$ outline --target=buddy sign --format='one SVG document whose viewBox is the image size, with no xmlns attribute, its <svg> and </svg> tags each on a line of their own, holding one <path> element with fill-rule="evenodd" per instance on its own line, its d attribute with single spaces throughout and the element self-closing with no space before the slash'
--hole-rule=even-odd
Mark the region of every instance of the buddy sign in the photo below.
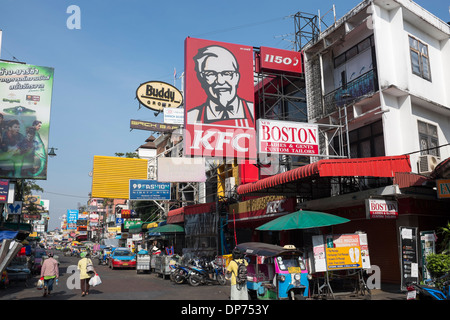
<svg viewBox="0 0 450 320">
<path fill-rule="evenodd" d="M 165 108 L 176 108 L 180 106 L 183 102 L 183 97 L 181 92 L 176 88 L 164 82 L 156 81 L 152 81 L 141 84 L 136 91 L 136 96 L 140 103 L 146 107 L 157 111 L 161 111 Z"/>
</svg>

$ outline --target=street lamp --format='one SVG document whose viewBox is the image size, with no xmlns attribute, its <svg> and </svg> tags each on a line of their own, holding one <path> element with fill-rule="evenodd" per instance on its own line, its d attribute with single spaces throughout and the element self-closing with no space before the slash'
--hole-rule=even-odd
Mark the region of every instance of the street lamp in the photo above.
<svg viewBox="0 0 450 320">
<path fill-rule="evenodd" d="M 48 156 L 52 157 L 56 156 L 55 150 L 59 150 L 56 148 L 51 147 L 48 153 Z"/>
</svg>

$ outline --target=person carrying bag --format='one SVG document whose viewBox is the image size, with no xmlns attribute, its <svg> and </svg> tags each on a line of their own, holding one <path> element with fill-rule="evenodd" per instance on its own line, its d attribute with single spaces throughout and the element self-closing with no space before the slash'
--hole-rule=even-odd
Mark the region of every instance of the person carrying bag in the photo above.
<svg viewBox="0 0 450 320">
<path fill-rule="evenodd" d="M 89 292 L 90 286 L 89 281 L 96 273 L 94 269 L 93 264 L 90 258 L 87 257 L 87 253 L 83 251 L 80 255 L 81 258 L 78 263 L 78 269 L 80 272 L 80 284 L 82 293 L 82 297 L 90 293 Z"/>
</svg>

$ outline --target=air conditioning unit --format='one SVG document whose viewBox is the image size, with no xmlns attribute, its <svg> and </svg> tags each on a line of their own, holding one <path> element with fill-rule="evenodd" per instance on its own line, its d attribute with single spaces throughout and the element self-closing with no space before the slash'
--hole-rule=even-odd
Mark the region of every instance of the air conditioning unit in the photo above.
<svg viewBox="0 0 450 320">
<path fill-rule="evenodd" d="M 421 155 L 420 157 L 419 155 L 418 166 L 418 170 L 419 174 L 428 174 L 432 172 L 440 162 L 441 161 L 439 157 L 432 155 Z"/>
</svg>

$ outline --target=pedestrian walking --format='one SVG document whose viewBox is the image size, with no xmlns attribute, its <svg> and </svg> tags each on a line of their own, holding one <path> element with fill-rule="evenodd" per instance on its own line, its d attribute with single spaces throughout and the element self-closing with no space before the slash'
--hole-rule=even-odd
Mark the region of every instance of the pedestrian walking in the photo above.
<svg viewBox="0 0 450 320">
<path fill-rule="evenodd" d="M 44 278 L 44 281 L 43 296 L 50 295 L 52 290 L 53 290 L 54 281 L 59 278 L 59 268 L 58 263 L 53 257 L 53 253 L 48 251 L 47 256 L 48 258 L 44 260 L 44 261 L 41 268 L 41 278 Z"/>
<path fill-rule="evenodd" d="M 231 275 L 231 287 L 230 300 L 248 300 L 247 279 L 247 270 L 248 262 L 244 259 L 244 255 L 238 248 L 234 248 L 232 254 L 232 259 L 229 264 L 227 268 L 227 279 L 230 280 Z"/>
<path fill-rule="evenodd" d="M 88 266 L 92 267 L 93 269 L 93 264 L 90 258 L 87 257 L 87 253 L 83 251 L 80 255 L 81 258 L 78 263 L 78 270 L 80 270 L 80 284 L 82 293 L 82 297 L 89 294 L 90 284 L 89 286 L 89 281 L 93 274 L 95 274 L 95 270 L 91 272 L 88 272 Z"/>
</svg>

